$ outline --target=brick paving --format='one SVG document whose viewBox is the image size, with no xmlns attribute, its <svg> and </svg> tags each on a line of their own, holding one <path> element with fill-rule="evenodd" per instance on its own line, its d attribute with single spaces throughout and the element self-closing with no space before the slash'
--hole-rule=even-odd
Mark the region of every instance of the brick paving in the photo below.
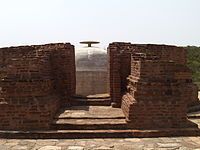
<svg viewBox="0 0 200 150">
<path fill-rule="evenodd" d="M 0 150 L 196 150 L 200 150 L 200 137 L 178 137 L 176 138 L 141 138 L 115 139 L 80 139 L 70 140 L 72 139 L 67 140 L 63 139 L 63 140 L 52 139 L 50 140 L 25 140 L 27 139 L 21 140 L 13 140 L 1 139 L 0 142 Z"/>
</svg>

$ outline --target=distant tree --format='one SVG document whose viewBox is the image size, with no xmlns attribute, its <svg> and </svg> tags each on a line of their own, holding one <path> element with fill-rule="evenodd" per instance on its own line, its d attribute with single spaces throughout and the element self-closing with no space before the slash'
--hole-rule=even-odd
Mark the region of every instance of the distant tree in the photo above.
<svg viewBox="0 0 200 150">
<path fill-rule="evenodd" d="M 192 74 L 193 80 L 198 86 L 200 90 L 200 47 L 192 46 L 188 46 L 184 48 L 187 50 L 187 63 L 188 67 L 192 70 L 193 76 Z"/>
</svg>

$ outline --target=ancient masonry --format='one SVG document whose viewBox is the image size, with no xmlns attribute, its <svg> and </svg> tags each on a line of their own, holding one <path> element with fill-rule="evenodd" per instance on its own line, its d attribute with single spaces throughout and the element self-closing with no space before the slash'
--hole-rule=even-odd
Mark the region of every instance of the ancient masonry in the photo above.
<svg viewBox="0 0 200 150">
<path fill-rule="evenodd" d="M 183 128 L 198 127 L 187 120 L 187 106 L 197 104 L 197 86 L 192 83 L 191 72 L 186 65 L 186 51 L 181 47 L 162 45 L 145 45 L 126 43 L 112 43 L 108 46 L 110 91 L 112 106 L 114 107 L 121 108 L 125 116 L 128 126 L 134 129 L 139 129 L 144 130 L 149 129 L 172 128 Z M 68 43 L 59 43 L 57 44 L 50 44 L 38 46 L 25 46 L 4 48 L 0 48 L 0 130 L 46 130 L 50 129 L 50 125 L 56 113 L 63 106 L 71 105 L 73 100 L 72 97 L 75 93 L 75 60 L 74 47 Z"/>
<path fill-rule="evenodd" d="M 194 105 L 197 101 L 198 92 L 197 86 L 192 83 L 191 72 L 186 65 L 186 51 L 182 48 L 173 46 L 159 45 L 136 45 L 128 43 L 113 43 L 109 45 L 110 61 L 110 73 L 111 95 L 114 106 L 121 106 L 128 122 L 135 128 L 143 129 L 162 128 L 182 128 L 190 126 L 192 124 L 187 119 L 187 105 Z M 126 87 L 126 79 L 128 79 L 128 84 Z"/>
<path fill-rule="evenodd" d="M 48 128 L 51 121 L 57 110 L 64 104 L 70 104 L 70 96 L 74 94 L 75 90 L 75 81 L 74 48 L 71 44 L 49 44 L 48 45 L 36 46 L 26 46 L 18 47 L 2 48 L 0 51 L 0 66 L 1 64 L 0 76 L 1 80 L 0 85 L 1 89 L 0 104 L 0 129 L 15 130 L 22 129 L 41 129 Z"/>
</svg>

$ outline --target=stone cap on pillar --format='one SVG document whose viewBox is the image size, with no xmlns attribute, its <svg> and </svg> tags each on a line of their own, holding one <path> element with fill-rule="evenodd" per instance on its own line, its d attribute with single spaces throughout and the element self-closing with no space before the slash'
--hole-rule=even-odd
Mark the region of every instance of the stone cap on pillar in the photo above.
<svg viewBox="0 0 200 150">
<path fill-rule="evenodd" d="M 99 44 L 101 42 L 93 41 L 83 41 L 79 43 L 82 44 L 88 44 L 88 47 L 92 47 L 92 44 Z"/>
</svg>

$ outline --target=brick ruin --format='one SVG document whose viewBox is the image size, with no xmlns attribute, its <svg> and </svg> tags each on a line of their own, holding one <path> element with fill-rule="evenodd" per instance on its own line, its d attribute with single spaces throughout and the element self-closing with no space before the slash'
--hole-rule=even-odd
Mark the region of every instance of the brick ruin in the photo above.
<svg viewBox="0 0 200 150">
<path fill-rule="evenodd" d="M 57 111 L 62 105 L 66 105 L 70 103 L 70 96 L 74 95 L 75 89 L 75 76 L 74 53 L 74 47 L 68 43 L 66 44 L 50 44 L 39 46 L 25 46 L 5 48 L 0 49 L 0 81 L 1 92 L 0 97 L 0 118 L 1 120 L 0 125 L 0 129 L 12 130 L 37 129 L 48 129 L 51 121 L 53 117 Z"/>
<path fill-rule="evenodd" d="M 187 120 L 187 105 L 193 105 L 198 102 L 198 89 L 196 85 L 192 83 L 192 73 L 186 65 L 186 51 L 181 47 L 162 45 L 150 45 L 152 44 L 145 45 L 126 43 L 113 43 L 109 45 L 110 67 L 110 75 L 111 95 L 114 107 L 121 107 L 126 117 L 127 122 L 135 129 L 177 128 L 185 128 L 195 126 L 195 125 Z"/>
<path fill-rule="evenodd" d="M 127 123 L 134 129 L 147 129 L 174 128 L 197 127 L 187 120 L 187 106 L 192 105 L 196 103 L 198 90 L 196 85 L 192 83 L 191 72 L 186 65 L 186 51 L 181 47 L 162 45 L 145 45 L 126 43 L 111 43 L 108 48 L 109 64 L 110 95 L 113 107 L 121 107 L 125 115 Z M 51 121 L 58 110 L 65 105 L 70 105 L 72 100 L 72 96 L 75 95 L 76 82 L 75 75 L 75 61 L 74 46 L 68 43 L 59 43 L 55 44 L 1 48 L 0 53 L 0 130 L 36 130 L 49 129 Z"/>
</svg>

